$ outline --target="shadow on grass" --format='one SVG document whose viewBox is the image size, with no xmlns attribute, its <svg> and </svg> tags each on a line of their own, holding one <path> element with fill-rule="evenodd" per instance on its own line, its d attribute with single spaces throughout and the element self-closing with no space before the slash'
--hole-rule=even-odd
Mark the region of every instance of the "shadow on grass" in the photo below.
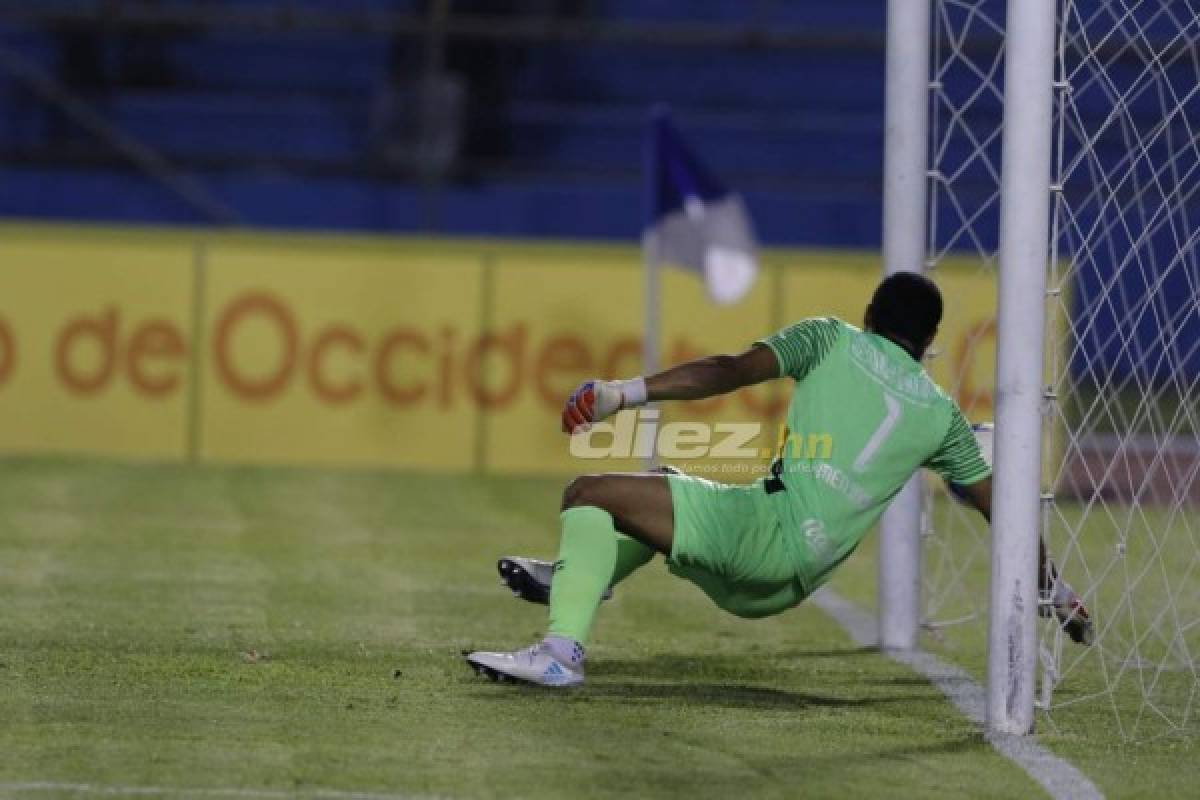
<svg viewBox="0 0 1200 800">
<path fill-rule="evenodd" d="M 830 674 L 826 659 L 835 658 L 849 662 L 876 657 L 877 648 L 845 648 L 828 650 L 790 650 L 758 654 L 758 663 L 748 669 L 746 653 L 689 655 L 661 654 L 641 659 L 597 659 L 588 663 L 589 680 L 584 688 L 571 692 L 575 698 L 589 702 L 639 703 L 645 701 L 668 700 L 733 709 L 793 711 L 808 708 L 860 708 L 925 700 L 924 694 L 865 692 L 848 689 L 846 680 Z M 798 691 L 766 685 L 779 682 L 781 665 L 788 665 L 794 680 L 794 667 L 810 660 L 830 693 Z M 910 682 L 906 676 L 899 676 L 889 684 L 899 689 L 918 684 L 932 691 L 925 681 Z M 861 688 L 863 675 L 859 669 L 849 669 L 844 674 L 855 686 Z M 480 698 L 501 698 L 507 695 L 484 692 Z M 888 680 L 870 680 L 876 686 L 889 685 Z M 545 691 L 535 687 L 523 687 L 537 691 Z"/>
<path fill-rule="evenodd" d="M 770 678 L 777 675 L 781 666 L 794 667 L 810 660 L 841 659 L 851 663 L 876 656 L 879 651 L 874 648 L 848 648 L 835 650 L 800 650 L 689 654 L 660 654 L 640 659 L 611 659 L 597 658 L 588 662 L 588 672 L 608 678 L 630 677 L 644 681 L 656 679 L 673 680 L 686 680 L 700 678 L 742 680 L 752 677 Z"/>
<path fill-rule="evenodd" d="M 733 709 L 793 711 L 813 707 L 860 707 L 892 702 L 908 701 L 909 697 L 872 697 L 848 698 L 741 684 L 730 684 L 705 682 L 670 683 L 604 682 L 590 685 L 586 690 L 590 698 L 635 702 L 650 700 L 677 700 L 690 704 L 701 704 Z"/>
<path fill-rule="evenodd" d="M 902 675 L 896 675 L 892 676 L 883 676 L 864 679 L 860 682 L 875 686 L 891 686 L 898 687 L 902 686 L 932 688 L 932 685 L 928 679 L 917 675 L 908 676 Z M 960 681 L 953 679 L 947 679 L 947 683 L 952 683 L 957 685 Z"/>
<path fill-rule="evenodd" d="M 734 710 L 772 711 L 791 712 L 811 708 L 861 708 L 886 704 L 911 702 L 914 698 L 907 695 L 883 696 L 843 697 L 744 684 L 691 681 L 668 683 L 625 681 L 592 681 L 582 688 L 570 690 L 568 696 L 577 701 L 608 703 L 640 703 L 648 701 L 676 701 L 690 705 L 705 705 Z M 499 691 L 489 688 L 474 694 L 477 700 L 512 702 L 512 691 L 553 694 L 559 694 L 562 690 L 522 685 L 506 687 L 509 691 Z"/>
</svg>

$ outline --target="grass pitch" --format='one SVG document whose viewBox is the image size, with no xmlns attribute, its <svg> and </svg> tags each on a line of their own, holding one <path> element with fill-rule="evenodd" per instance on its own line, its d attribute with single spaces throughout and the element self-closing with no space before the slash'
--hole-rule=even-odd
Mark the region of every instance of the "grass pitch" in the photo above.
<svg viewBox="0 0 1200 800">
<path fill-rule="evenodd" d="M 545 610 L 513 599 L 499 585 L 493 562 L 502 553 L 553 554 L 560 481 L 431 477 L 393 473 L 129 466 L 72 462 L 0 461 L 0 797 L 82 796 L 68 787 L 16 788 L 27 783 L 82 784 L 117 795 L 153 785 L 173 794 L 231 788 L 313 794 L 321 790 L 454 797 L 864 797 L 1029 797 L 1040 791 L 1020 770 L 994 753 L 973 728 L 919 676 L 851 642 L 825 615 L 811 607 L 753 623 L 722 615 L 694 588 L 667 575 L 657 560 L 631 579 L 603 609 L 590 653 L 588 686 L 565 694 L 486 682 L 467 670 L 458 652 L 466 647 L 522 647 L 542 632 Z M 1195 752 L 1186 740 L 1127 747 L 1099 730 L 1079 735 L 1067 750 L 1110 795 L 1170 796 L 1195 790 Z M 873 558 L 859 553 L 841 580 L 840 591 L 865 598 L 874 576 Z M 1152 769 L 1129 772 L 1139 758 Z"/>
</svg>

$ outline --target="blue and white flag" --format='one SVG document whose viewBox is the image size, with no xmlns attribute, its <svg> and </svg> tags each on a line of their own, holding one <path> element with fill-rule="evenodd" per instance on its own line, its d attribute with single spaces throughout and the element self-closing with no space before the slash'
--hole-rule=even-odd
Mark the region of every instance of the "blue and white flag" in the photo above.
<svg viewBox="0 0 1200 800">
<path fill-rule="evenodd" d="M 648 268 L 669 264 L 695 271 L 704 277 L 710 298 L 718 304 L 735 303 L 750 289 L 757 275 L 757 246 L 751 222 L 741 197 L 724 186 L 702 165 L 687 145 L 665 109 L 659 108 L 653 113 L 646 155 L 648 217 L 642 240 Z"/>
</svg>

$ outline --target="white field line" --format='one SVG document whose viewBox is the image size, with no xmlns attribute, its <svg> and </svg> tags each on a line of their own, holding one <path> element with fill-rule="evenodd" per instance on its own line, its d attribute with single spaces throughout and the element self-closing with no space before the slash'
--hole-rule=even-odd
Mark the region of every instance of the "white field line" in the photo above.
<svg viewBox="0 0 1200 800">
<path fill-rule="evenodd" d="M 315 788 L 311 789 L 281 790 L 234 788 L 97 785 L 82 783 L 50 782 L 27 782 L 23 783 L 0 783 L 0 797 L 15 797 L 49 794 L 56 796 L 85 795 L 115 797 L 210 798 L 253 798 L 257 800 L 287 800 L 294 798 L 301 800 L 436 800 L 430 796 L 348 791 Z"/>
<path fill-rule="evenodd" d="M 931 654 L 919 650 L 911 652 L 886 652 L 888 657 L 911 668 L 925 677 L 937 688 L 968 718 L 983 730 L 986 740 L 1001 754 L 1024 770 L 1056 800 L 1101 800 L 1103 795 L 1097 787 L 1073 765 L 1045 749 L 1031 737 L 988 732 L 986 728 L 986 696 L 984 688 L 958 667 L 948 664 Z M 873 616 L 855 606 L 830 589 L 824 588 L 814 594 L 811 600 L 838 623 L 859 646 L 877 646 L 879 641 L 877 625 Z"/>
</svg>

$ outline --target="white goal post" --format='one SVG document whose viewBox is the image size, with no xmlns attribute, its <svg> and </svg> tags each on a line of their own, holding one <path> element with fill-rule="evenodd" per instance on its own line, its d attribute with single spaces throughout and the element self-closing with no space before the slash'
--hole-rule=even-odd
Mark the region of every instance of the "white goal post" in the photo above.
<svg viewBox="0 0 1200 800">
<path fill-rule="evenodd" d="M 1066 730 L 1096 724 L 1103 714 L 1126 741 L 1200 733 L 1200 361 L 1200 0 L 889 0 L 884 188 L 884 271 L 924 268 L 936 274 L 946 261 L 956 262 L 943 285 L 972 270 L 973 285 L 998 285 L 997 319 L 969 319 L 949 295 L 946 314 L 968 338 L 947 344 L 939 374 L 974 423 L 996 418 L 993 537 L 971 512 L 924 484 L 917 505 L 898 504 L 884 519 L 879 570 L 881 644 L 892 649 L 926 645 L 988 677 L 988 725 L 997 732 L 1026 733 L 1036 724 Z M 1039 621 L 1038 535 L 1093 615 L 1096 641 L 1088 648 L 1071 643 L 1052 618 Z M 981 363 L 991 363 L 995 348 L 995 396 L 979 390 Z M 919 259 L 914 254 L 918 225 L 924 237 Z M 911 146 L 910 136 L 925 137 L 923 152 Z M 915 169 L 928 177 L 923 183 L 907 180 Z M 923 98 L 911 87 L 926 75 Z"/>
<path fill-rule="evenodd" d="M 883 235 L 883 267 L 885 275 L 900 271 L 923 271 L 926 258 L 928 113 L 931 0 L 888 0 L 887 12 Z M 921 476 L 914 476 L 884 513 L 880 525 L 878 607 L 881 648 L 889 650 L 911 650 L 917 646 L 920 617 L 920 533 L 924 502 Z"/>
<path fill-rule="evenodd" d="M 1037 573 L 1040 507 L 1044 332 L 1050 196 L 1053 68 L 1055 32 L 1055 3 L 1044 0 L 1008 0 L 1004 103 L 997 323 L 997 361 L 995 385 L 996 428 L 992 515 L 991 583 L 989 593 L 987 715 L 988 726 L 998 732 L 1022 734 L 1032 731 L 1036 655 Z"/>
</svg>

